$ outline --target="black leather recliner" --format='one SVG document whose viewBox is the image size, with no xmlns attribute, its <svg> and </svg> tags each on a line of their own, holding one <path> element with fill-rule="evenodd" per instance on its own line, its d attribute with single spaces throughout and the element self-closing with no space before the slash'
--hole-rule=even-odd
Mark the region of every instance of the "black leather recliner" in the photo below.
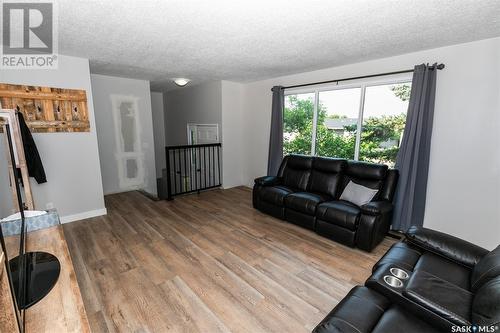
<svg viewBox="0 0 500 333">
<path fill-rule="evenodd" d="M 253 191 L 253 203 L 254 207 L 265 213 L 315 231 L 322 235 L 349 246 L 355 246 L 370 252 L 384 237 L 390 228 L 393 206 L 392 202 L 398 179 L 398 172 L 383 165 L 339 159 L 298 155 L 288 155 L 283 160 L 277 176 L 266 176 L 255 179 L 255 183 Z M 379 190 L 372 201 L 361 207 L 347 201 L 338 200 L 349 181 L 374 189 Z"/>
<path fill-rule="evenodd" d="M 492 251 L 488 251 L 471 243 L 443 233 L 424 228 L 413 227 L 408 230 L 404 241 L 394 244 L 373 268 L 373 274 L 366 282 L 364 287 L 355 287 L 312 332 L 318 333 L 351 332 L 463 332 L 468 330 L 472 332 L 500 332 L 500 254 L 500 245 Z M 400 268 L 408 274 L 399 287 L 390 286 L 384 281 L 384 277 L 392 275 L 391 268 Z"/>
<path fill-rule="evenodd" d="M 395 243 L 379 261 L 373 266 L 373 273 L 381 266 L 389 264 L 396 265 L 410 271 L 424 271 L 432 274 L 464 289 L 470 291 L 472 290 L 471 279 L 472 273 L 477 264 L 490 252 L 478 246 L 453 236 L 437 231 L 421 227 L 412 227 L 406 232 L 404 241 Z M 500 275 L 500 248 L 491 252 L 498 251 L 498 265 L 496 273 Z"/>
<path fill-rule="evenodd" d="M 443 332 L 416 316 L 401 306 L 391 302 L 388 298 L 375 291 L 363 286 L 355 286 L 347 295 L 316 327 L 312 333 L 418 333 L 432 333 Z"/>
</svg>

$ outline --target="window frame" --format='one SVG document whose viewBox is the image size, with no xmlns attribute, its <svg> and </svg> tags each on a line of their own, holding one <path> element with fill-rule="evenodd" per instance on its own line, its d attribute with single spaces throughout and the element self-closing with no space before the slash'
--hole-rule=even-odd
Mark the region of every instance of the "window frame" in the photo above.
<svg viewBox="0 0 500 333">
<path fill-rule="evenodd" d="M 408 83 L 412 84 L 412 74 L 408 75 L 401 75 L 396 77 L 380 79 L 365 80 L 357 82 L 347 83 L 342 83 L 322 85 L 314 87 L 306 88 L 287 89 L 284 93 L 285 98 L 290 95 L 310 94 L 314 94 L 314 102 L 312 131 L 311 146 L 311 156 L 316 156 L 317 120 L 317 115 L 319 99 L 319 93 L 327 91 L 332 91 L 346 89 L 360 88 L 360 98 L 355 146 L 355 150 L 353 160 L 358 161 L 359 159 L 360 148 L 363 119 L 365 99 L 366 95 L 366 88 L 375 86 L 401 84 Z"/>
</svg>

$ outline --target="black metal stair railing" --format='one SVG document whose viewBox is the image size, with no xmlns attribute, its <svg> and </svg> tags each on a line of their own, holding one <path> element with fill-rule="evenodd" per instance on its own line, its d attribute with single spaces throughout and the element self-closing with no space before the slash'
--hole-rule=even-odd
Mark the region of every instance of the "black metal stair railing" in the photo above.
<svg viewBox="0 0 500 333">
<path fill-rule="evenodd" d="M 166 146 L 166 162 L 167 200 L 172 200 L 173 196 L 215 188 L 221 186 L 221 143 L 216 143 L 212 144 L 202 144 L 192 145 L 170 146 Z"/>
</svg>

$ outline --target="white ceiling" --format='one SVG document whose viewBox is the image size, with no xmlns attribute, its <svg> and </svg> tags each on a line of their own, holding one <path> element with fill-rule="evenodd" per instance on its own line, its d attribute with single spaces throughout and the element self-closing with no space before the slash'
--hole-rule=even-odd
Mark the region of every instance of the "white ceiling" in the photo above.
<svg viewBox="0 0 500 333">
<path fill-rule="evenodd" d="M 199 1 L 187 0 L 135 0 L 59 0 L 59 53 L 89 58 L 92 72 L 96 73 L 151 80 L 154 90 L 164 90 L 172 88 L 171 78 L 184 77 L 192 79 L 193 83 L 221 79 L 245 82 L 401 54 L 424 49 L 500 36 L 500 0 L 492 0 L 275 0 L 271 1 L 257 0 L 250 1 L 226 0 Z"/>
</svg>

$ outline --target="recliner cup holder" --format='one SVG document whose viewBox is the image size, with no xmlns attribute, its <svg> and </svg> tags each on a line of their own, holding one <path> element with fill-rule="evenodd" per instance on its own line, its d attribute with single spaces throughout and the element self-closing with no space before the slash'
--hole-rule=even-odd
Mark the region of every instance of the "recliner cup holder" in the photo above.
<svg viewBox="0 0 500 333">
<path fill-rule="evenodd" d="M 398 278 L 394 276 L 390 275 L 385 275 L 383 278 L 384 282 L 390 286 L 396 288 L 400 288 L 403 286 L 403 282 Z"/>
<path fill-rule="evenodd" d="M 395 277 L 401 280 L 405 280 L 409 278 L 409 274 L 405 271 L 401 269 L 395 267 L 391 267 L 393 268 L 390 268 L 390 273 Z"/>
</svg>

